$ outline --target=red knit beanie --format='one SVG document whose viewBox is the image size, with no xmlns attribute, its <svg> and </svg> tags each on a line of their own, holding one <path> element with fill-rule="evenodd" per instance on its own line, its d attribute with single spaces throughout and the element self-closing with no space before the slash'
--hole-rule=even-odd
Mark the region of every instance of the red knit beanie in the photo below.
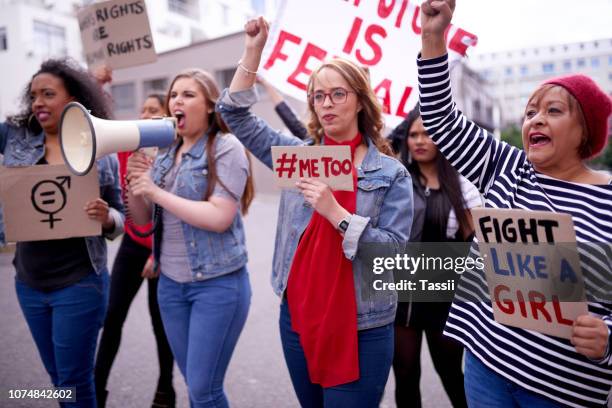
<svg viewBox="0 0 612 408">
<path fill-rule="evenodd" d="M 608 119 L 612 111 L 612 102 L 610 97 L 589 77 L 581 74 L 570 75 L 558 77 L 545 81 L 544 84 L 554 84 L 562 87 L 570 93 L 579 103 L 585 119 L 591 150 L 591 157 L 595 156 L 603 150 L 607 143 L 609 130 L 608 123 Z"/>
</svg>

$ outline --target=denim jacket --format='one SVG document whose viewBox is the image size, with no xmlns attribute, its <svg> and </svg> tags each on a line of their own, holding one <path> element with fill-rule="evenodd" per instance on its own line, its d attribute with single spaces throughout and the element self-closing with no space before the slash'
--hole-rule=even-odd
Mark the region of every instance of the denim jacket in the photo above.
<svg viewBox="0 0 612 408">
<path fill-rule="evenodd" d="M 231 225 L 225 232 L 219 233 L 198 228 L 182 221 L 182 228 L 191 270 L 194 281 L 207 279 L 233 272 L 243 267 L 248 261 L 242 217 L 238 211 Z M 199 201 L 203 200 L 208 184 L 208 165 L 205 152 L 207 135 L 203 135 L 188 152 L 184 153 L 176 177 L 177 195 L 186 199 Z M 173 167 L 178 144 L 176 142 L 170 149 L 157 157 L 152 173 L 152 179 L 156 185 L 162 185 L 162 179 Z M 156 264 L 159 264 L 162 241 L 162 223 L 160 222 L 155 232 L 153 246 L 153 251 Z M 217 136 L 216 141 L 221 140 Z"/>
<path fill-rule="evenodd" d="M 399 161 L 380 153 L 367 136 L 368 150 L 358 171 L 357 212 L 352 216 L 342 244 L 345 257 L 353 262 L 353 268 L 359 330 L 377 327 L 393 322 L 397 304 L 397 295 L 393 290 L 378 294 L 370 287 L 365 287 L 370 280 L 364 276 L 373 272 L 365 267 L 365 262 L 359 262 L 360 246 L 370 243 L 386 243 L 398 250 L 408 241 L 412 220 L 412 185 L 409 173 Z M 256 91 L 253 88 L 230 94 L 227 88 L 222 94 L 216 108 L 232 131 L 246 147 L 268 167 L 272 168 L 271 147 L 280 145 L 297 146 L 309 144 L 296 137 L 284 135 L 270 128 L 265 122 L 249 112 L 249 108 L 257 99 Z M 281 194 L 271 280 L 275 293 L 281 297 L 286 288 L 289 273 L 299 241 L 313 214 L 313 210 L 297 190 L 284 189 Z M 379 276 L 383 281 L 390 282 L 394 279 L 390 272 Z"/>
<path fill-rule="evenodd" d="M 110 214 L 114 218 L 115 226 L 113 231 L 102 234 L 104 235 L 85 237 L 85 240 L 89 256 L 94 269 L 98 274 L 107 266 L 107 250 L 105 238 L 113 239 L 122 234 L 124 230 L 123 206 L 118 176 L 118 162 L 116 156 L 110 155 L 102 158 L 97 161 L 100 189 L 100 197 L 109 204 Z M 35 134 L 24 128 L 11 125 L 7 123 L 0 123 L 0 151 L 4 156 L 4 166 L 15 167 L 32 166 L 39 162 L 45 155 L 44 132 Z"/>
</svg>

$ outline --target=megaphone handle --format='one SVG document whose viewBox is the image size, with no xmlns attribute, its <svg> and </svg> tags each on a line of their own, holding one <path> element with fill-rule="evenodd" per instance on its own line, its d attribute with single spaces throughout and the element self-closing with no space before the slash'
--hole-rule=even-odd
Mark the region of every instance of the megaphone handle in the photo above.
<svg viewBox="0 0 612 408">
<path fill-rule="evenodd" d="M 135 228 L 131 228 L 126 223 L 126 228 L 130 228 L 130 229 L 132 233 L 141 238 L 146 238 L 152 235 L 155 231 L 157 227 L 159 217 L 158 214 L 158 210 L 159 206 L 156 205 L 154 214 L 153 219 L 153 223 L 152 228 L 144 232 L 140 231 Z M 129 201 L 127 191 L 129 187 L 126 175 L 125 187 L 122 191 L 122 196 L 124 204 L 126 219 L 130 221 L 129 225 L 130 224 L 135 225 L 129 207 Z"/>
<path fill-rule="evenodd" d="M 156 230 L 160 221 L 162 214 L 162 207 L 154 203 L 154 209 L 152 225 L 151 229 L 147 231 L 142 232 L 134 228 L 130 229 L 135 235 L 141 238 L 145 238 L 151 236 Z M 125 182 L 124 184 L 126 188 L 122 191 L 122 197 L 125 204 L 124 208 L 125 208 L 126 219 L 130 220 L 133 225 L 134 223 L 129 210 L 128 195 L 126 190 L 130 187 L 127 179 L 127 175 L 125 175 Z M 162 173 L 159 185 L 160 188 L 165 189 L 165 178 L 169 169 Z"/>
</svg>

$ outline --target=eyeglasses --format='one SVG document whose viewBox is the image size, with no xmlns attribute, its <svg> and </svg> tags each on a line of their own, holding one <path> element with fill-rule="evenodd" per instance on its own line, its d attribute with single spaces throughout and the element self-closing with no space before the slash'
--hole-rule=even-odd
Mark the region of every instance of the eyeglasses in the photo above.
<svg viewBox="0 0 612 408">
<path fill-rule="evenodd" d="M 329 96 L 332 103 L 335 104 L 342 104 L 346 102 L 349 93 L 354 93 L 353 91 L 349 91 L 342 88 L 335 88 L 330 92 L 316 91 L 308 96 L 311 104 L 317 106 L 323 105 L 325 101 L 327 96 Z"/>
</svg>

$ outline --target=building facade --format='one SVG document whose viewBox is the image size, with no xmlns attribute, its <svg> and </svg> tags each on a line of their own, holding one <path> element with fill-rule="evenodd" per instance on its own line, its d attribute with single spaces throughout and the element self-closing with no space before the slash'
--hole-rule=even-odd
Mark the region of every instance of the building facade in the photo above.
<svg viewBox="0 0 612 408">
<path fill-rule="evenodd" d="M 94 0 L 0 0 L 0 64 L 2 71 L 0 78 L 0 121 L 19 110 L 19 99 L 26 84 L 39 67 L 42 61 L 51 57 L 71 57 L 84 65 L 80 33 L 76 14 L 79 8 L 94 3 Z M 156 51 L 159 53 L 188 45 L 194 42 L 217 37 L 228 33 L 241 31 L 248 17 L 255 15 L 254 7 L 258 7 L 262 15 L 276 4 L 276 0 L 145 0 Z M 152 84 L 157 87 L 164 84 Z"/>
<path fill-rule="evenodd" d="M 74 14 L 79 1 L 26 0 L 0 0 L 0 65 L 2 72 L 0 79 L 0 119 L 20 111 L 20 98 L 25 86 L 31 77 L 39 68 L 42 61 L 50 57 L 61 57 L 70 56 L 82 61 L 82 50 L 79 27 Z"/>
<path fill-rule="evenodd" d="M 540 83 L 549 78 L 565 74 L 580 73 L 590 76 L 606 91 L 612 95 L 612 38 L 566 44 L 562 44 L 483 54 L 476 56 L 470 60 L 470 66 L 484 77 L 491 85 L 492 94 L 497 99 L 502 112 L 501 119 L 502 128 L 520 124 L 528 98 L 533 91 Z"/>
</svg>

